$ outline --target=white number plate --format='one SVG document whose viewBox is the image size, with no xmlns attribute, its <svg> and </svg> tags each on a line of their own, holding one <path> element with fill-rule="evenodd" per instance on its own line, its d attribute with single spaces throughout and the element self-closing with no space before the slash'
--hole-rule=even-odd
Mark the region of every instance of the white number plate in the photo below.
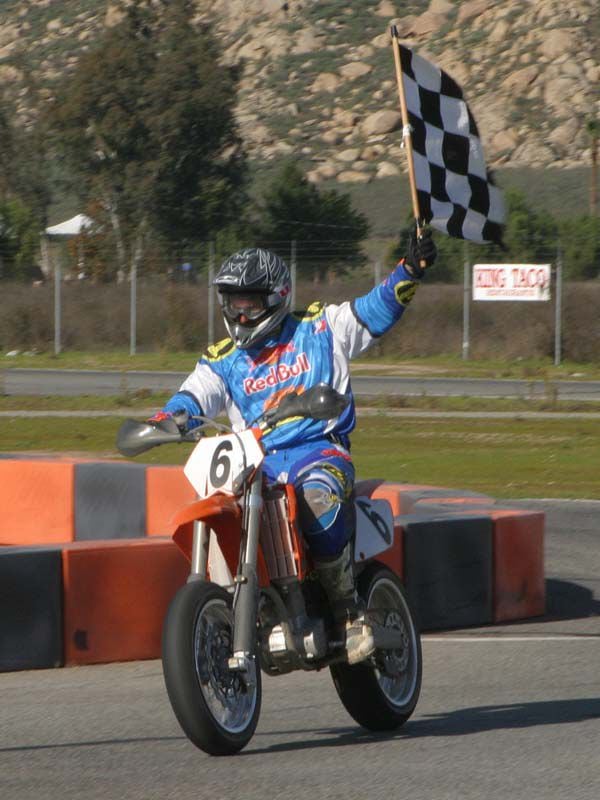
<svg viewBox="0 0 600 800">
<path fill-rule="evenodd" d="M 201 439 L 194 449 L 184 468 L 184 473 L 200 497 L 207 497 L 219 492 L 232 495 L 236 494 L 238 489 L 237 482 L 248 467 L 258 468 L 264 458 L 264 453 L 250 429 L 241 433 L 225 435 Z"/>
<path fill-rule="evenodd" d="M 367 497 L 357 497 L 355 501 L 356 509 L 356 521 L 355 558 L 358 563 L 386 550 L 393 545 L 394 538 L 394 530 L 393 515 L 389 503 L 384 500 L 372 500 Z"/>
</svg>

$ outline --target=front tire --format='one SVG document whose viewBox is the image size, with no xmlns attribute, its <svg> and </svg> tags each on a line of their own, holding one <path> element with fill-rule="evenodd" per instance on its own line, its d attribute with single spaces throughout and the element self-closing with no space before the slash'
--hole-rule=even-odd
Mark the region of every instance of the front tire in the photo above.
<svg viewBox="0 0 600 800">
<path fill-rule="evenodd" d="M 257 725 L 261 702 L 261 674 L 254 660 L 252 670 L 243 674 L 228 669 L 228 659 L 232 654 L 233 631 L 232 596 L 218 585 L 203 580 L 185 584 L 175 596 L 169 608 L 163 628 L 162 657 L 164 677 L 168 695 L 175 714 L 186 736 L 199 748 L 212 755 L 229 755 L 239 752 L 250 740 Z"/>
<path fill-rule="evenodd" d="M 365 662 L 352 666 L 345 664 L 332 665 L 330 669 L 336 690 L 346 710 L 361 725 L 370 731 L 388 731 L 395 730 L 407 721 L 414 711 L 420 693 L 422 674 L 422 656 L 420 638 L 401 582 L 390 570 L 382 566 L 374 565 L 363 572 L 358 581 L 358 591 L 367 604 L 368 615 L 376 622 L 402 631 L 404 646 L 397 650 L 379 650 Z"/>
</svg>

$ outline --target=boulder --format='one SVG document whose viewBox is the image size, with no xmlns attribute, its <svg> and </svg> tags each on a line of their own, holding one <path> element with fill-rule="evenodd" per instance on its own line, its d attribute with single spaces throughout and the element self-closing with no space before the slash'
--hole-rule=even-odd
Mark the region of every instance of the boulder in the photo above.
<svg viewBox="0 0 600 800">
<path fill-rule="evenodd" d="M 325 92 L 335 92 L 338 88 L 340 84 L 340 77 L 333 73 L 321 73 L 315 80 L 309 88 L 312 93 Z"/>
<path fill-rule="evenodd" d="M 551 149 L 547 146 L 534 141 L 523 142 L 511 156 L 511 163 L 528 165 L 533 166 L 547 165 L 553 162 L 555 158 Z"/>
<path fill-rule="evenodd" d="M 337 181 L 341 183 L 368 183 L 371 179 L 371 174 L 364 172 L 360 172 L 353 170 L 347 170 L 338 174 Z"/>
<path fill-rule="evenodd" d="M 246 133 L 247 138 L 255 144 L 263 144 L 273 142 L 273 136 L 266 125 L 262 124 L 248 126 Z"/>
<path fill-rule="evenodd" d="M 357 160 L 360 154 L 360 150 L 356 148 L 350 148 L 340 152 L 336 154 L 336 158 L 340 161 L 347 162 L 353 162 Z"/>
<path fill-rule="evenodd" d="M 114 27 L 122 21 L 125 15 L 125 9 L 119 6 L 109 4 L 106 9 L 104 20 L 105 27 Z"/>
<path fill-rule="evenodd" d="M 547 140 L 561 155 L 568 155 L 573 148 L 573 145 L 579 131 L 579 125 L 575 119 L 571 118 L 566 121 L 557 127 L 548 135 Z"/>
<path fill-rule="evenodd" d="M 335 177 L 339 173 L 339 168 L 331 161 L 325 161 L 323 164 L 319 165 L 317 169 L 321 177 L 325 179 L 330 179 Z"/>
<path fill-rule="evenodd" d="M 342 127 L 350 128 L 354 126 L 359 119 L 359 114 L 355 111 L 336 108 L 333 115 L 336 124 Z"/>
<path fill-rule="evenodd" d="M 496 4 L 495 0 L 467 0 L 467 2 L 460 2 L 457 18 L 457 25 L 461 25 L 485 12 L 491 7 Z"/>
<path fill-rule="evenodd" d="M 402 120 L 400 112 L 389 110 L 381 110 L 368 115 L 362 123 L 361 130 L 365 136 L 370 136 L 388 133 L 399 129 L 402 125 Z"/>
<path fill-rule="evenodd" d="M 417 36 L 423 36 L 432 34 L 438 32 L 445 23 L 446 21 L 446 15 L 434 13 L 426 11 L 415 20 L 411 27 L 411 32 Z"/>
<path fill-rule="evenodd" d="M 514 131 L 509 129 L 500 131 L 492 137 L 489 150 L 489 156 L 493 159 L 509 154 L 513 152 L 518 143 L 518 138 Z"/>
<path fill-rule="evenodd" d="M 372 66 L 363 62 L 352 62 L 342 66 L 339 71 L 343 77 L 347 79 L 354 80 L 365 75 L 370 73 L 373 69 Z"/>
<path fill-rule="evenodd" d="M 347 133 L 335 128 L 324 132 L 321 137 L 322 141 L 329 145 L 336 145 L 343 141 L 343 139 L 346 134 Z"/>
<path fill-rule="evenodd" d="M 389 0 L 381 0 L 374 13 L 380 17 L 384 17 L 391 18 L 397 15 L 397 10 L 394 3 Z"/>
<path fill-rule="evenodd" d="M 401 171 L 397 165 L 389 161 L 379 162 L 377 169 L 376 177 L 379 178 L 391 177 L 400 175 Z"/>
<path fill-rule="evenodd" d="M 535 65 L 531 65 L 510 73 L 501 84 L 502 88 L 510 91 L 514 89 L 522 89 L 533 83 L 538 76 L 539 72 L 539 68 Z"/>
<path fill-rule="evenodd" d="M 576 50 L 577 46 L 577 38 L 574 32 L 570 30 L 562 28 L 555 28 L 547 31 L 540 46 L 540 52 L 547 58 L 552 60 Z"/>
<path fill-rule="evenodd" d="M 298 55 L 313 52 L 319 48 L 321 44 L 321 40 L 310 30 L 301 31 L 293 37 L 294 44 L 291 51 L 293 55 Z"/>
<path fill-rule="evenodd" d="M 577 82 L 566 76 L 553 79 L 547 82 L 544 88 L 544 99 L 546 104 L 558 110 L 562 110 L 566 111 L 573 100 L 574 95 L 577 91 Z"/>
<path fill-rule="evenodd" d="M 431 0 L 428 10 L 431 13 L 443 15 L 449 15 L 454 9 L 453 4 L 447 0 Z"/>
</svg>

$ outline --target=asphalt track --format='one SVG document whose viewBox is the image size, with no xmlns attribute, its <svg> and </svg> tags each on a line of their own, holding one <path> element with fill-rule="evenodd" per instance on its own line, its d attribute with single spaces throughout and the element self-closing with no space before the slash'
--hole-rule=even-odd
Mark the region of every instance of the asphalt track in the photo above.
<svg viewBox="0 0 600 800">
<path fill-rule="evenodd" d="M 502 626 L 425 635 L 423 692 L 413 718 L 394 735 L 372 736 L 356 727 L 339 703 L 327 672 L 264 679 L 263 710 L 255 738 L 240 756 L 214 759 L 195 749 L 183 736 L 167 703 L 159 661 L 0 674 L 0 799 L 5 800 L 182 800 L 293 798 L 300 800 L 374 798 L 420 800 L 599 800 L 600 790 L 600 501 L 520 501 L 510 504 L 547 511 L 546 566 L 549 614 L 541 619 Z"/>
<path fill-rule="evenodd" d="M 555 399 L 575 401 L 600 400 L 600 381 L 554 381 L 501 379 L 433 378 L 390 376 L 352 376 L 353 393 L 358 397 L 401 395 L 406 396 L 436 396 L 440 397 L 459 396 L 492 397 L 534 399 Z M 0 394 L 41 396 L 48 395 L 72 396 L 79 395 L 115 395 L 142 390 L 175 392 L 188 373 L 174 372 L 65 370 L 40 369 L 0 369 Z"/>
</svg>

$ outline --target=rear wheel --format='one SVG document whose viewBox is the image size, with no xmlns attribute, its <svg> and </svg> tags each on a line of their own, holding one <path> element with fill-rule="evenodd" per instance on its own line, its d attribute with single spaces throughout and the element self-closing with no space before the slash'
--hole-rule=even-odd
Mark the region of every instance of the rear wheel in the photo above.
<svg viewBox="0 0 600 800">
<path fill-rule="evenodd" d="M 261 676 L 254 660 L 248 672 L 242 673 L 228 669 L 228 659 L 232 656 L 233 624 L 230 594 L 216 584 L 199 581 L 186 584 L 181 588 L 173 600 L 166 617 L 163 632 L 162 656 L 164 677 L 169 698 L 177 719 L 188 738 L 199 748 L 212 755 L 231 755 L 242 749 L 251 739 L 258 721 L 261 699 Z"/>
<path fill-rule="evenodd" d="M 394 730 L 406 722 L 414 711 L 420 692 L 422 673 L 422 659 L 420 637 L 412 616 L 403 586 L 397 577 L 385 567 L 375 565 L 366 570 L 359 578 L 358 591 L 367 604 L 368 616 L 374 623 L 400 631 L 403 644 L 401 648 L 390 650 L 378 650 L 365 662 L 352 666 L 345 664 L 332 665 L 331 671 L 335 687 L 342 702 L 349 714 L 362 726 L 373 731 Z"/>
</svg>

